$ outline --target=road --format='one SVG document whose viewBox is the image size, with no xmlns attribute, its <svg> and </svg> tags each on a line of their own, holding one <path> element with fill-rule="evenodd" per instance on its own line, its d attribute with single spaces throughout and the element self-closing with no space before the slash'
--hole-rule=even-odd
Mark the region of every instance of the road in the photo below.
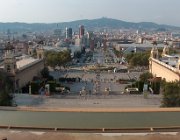
<svg viewBox="0 0 180 140">
<path fill-rule="evenodd" d="M 85 71 L 83 67 L 96 65 L 95 64 L 97 63 L 103 66 L 115 67 L 119 69 L 127 66 L 121 65 L 118 63 L 114 63 L 116 60 L 113 59 L 117 59 L 113 51 L 108 49 L 105 53 L 102 49 L 97 49 L 93 54 L 92 60 L 87 63 L 79 63 L 76 65 L 70 67 L 69 69 L 56 71 L 51 71 L 50 74 L 51 75 L 58 81 L 59 78 L 62 77 L 72 78 L 76 78 L 78 77 L 82 79 L 81 81 L 77 83 L 77 82 L 70 85 L 71 89 L 72 92 L 76 92 L 79 93 L 84 87 L 88 90 L 89 90 L 93 91 L 95 86 L 96 81 L 97 83 L 96 74 L 97 76 L 96 72 L 92 71 Z M 125 87 L 128 85 L 126 84 L 120 84 L 116 82 L 119 79 L 138 79 L 140 74 L 143 72 L 118 73 L 114 73 L 113 71 L 105 72 L 101 71 L 100 74 L 100 92 L 102 93 L 104 92 L 106 88 L 110 88 L 112 92 L 115 92 L 119 94 L 123 92 Z M 110 61 L 107 65 L 106 60 Z M 84 59 L 85 56 L 84 55 L 82 59 Z M 82 62 L 81 59 L 80 62 Z M 112 60 L 109 59 L 111 58 Z"/>
</svg>

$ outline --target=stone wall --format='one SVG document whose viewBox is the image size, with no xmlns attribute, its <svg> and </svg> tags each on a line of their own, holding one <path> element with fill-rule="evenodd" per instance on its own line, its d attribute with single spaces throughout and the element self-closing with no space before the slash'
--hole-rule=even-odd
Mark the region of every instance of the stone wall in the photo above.
<svg viewBox="0 0 180 140">
<path fill-rule="evenodd" d="M 32 81 L 33 77 L 36 76 L 40 75 L 41 70 L 44 68 L 44 60 L 40 60 L 36 63 L 32 63 L 34 64 L 30 65 L 27 67 L 17 72 L 15 79 L 17 81 L 16 84 L 17 84 L 18 81 L 18 85 L 16 85 L 16 90 L 17 88 L 21 88 L 26 85 L 29 81 Z"/>
</svg>

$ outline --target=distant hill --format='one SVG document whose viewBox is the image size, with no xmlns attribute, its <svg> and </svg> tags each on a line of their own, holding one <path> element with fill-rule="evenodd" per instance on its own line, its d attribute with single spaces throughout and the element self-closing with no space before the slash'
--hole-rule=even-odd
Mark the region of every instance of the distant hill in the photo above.
<svg viewBox="0 0 180 140">
<path fill-rule="evenodd" d="M 72 30 L 77 30 L 79 26 L 79 25 L 83 25 L 88 29 L 90 30 L 107 28 L 116 29 L 137 29 L 154 30 L 158 30 L 156 31 L 163 30 L 180 30 L 180 27 L 173 26 L 167 25 L 162 25 L 150 22 L 141 22 L 137 23 L 131 22 L 127 22 L 125 21 L 108 18 L 98 18 L 100 19 L 96 19 L 88 20 L 88 19 L 73 21 L 69 22 L 55 23 L 46 24 L 42 23 L 32 23 L 34 24 L 21 23 L 15 22 L 17 23 L 0 23 L 0 31 L 4 31 L 5 32 L 9 29 L 12 31 L 41 31 L 52 30 L 58 28 L 64 29 L 67 27 L 71 27 L 74 29 Z"/>
</svg>

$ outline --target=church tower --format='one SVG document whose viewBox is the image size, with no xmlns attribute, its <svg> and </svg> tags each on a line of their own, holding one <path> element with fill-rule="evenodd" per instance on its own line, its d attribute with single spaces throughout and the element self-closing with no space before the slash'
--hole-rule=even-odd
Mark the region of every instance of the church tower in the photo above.
<svg viewBox="0 0 180 140">
<path fill-rule="evenodd" d="M 44 47 L 44 41 L 42 40 L 38 42 L 38 47 L 36 48 L 37 58 L 38 59 L 44 59 L 44 50 L 43 45 Z"/>
<path fill-rule="evenodd" d="M 33 42 L 29 41 L 28 44 L 28 55 L 33 56 L 35 53 L 35 48 L 33 46 Z"/>
<path fill-rule="evenodd" d="M 169 49 L 167 41 L 164 41 L 164 46 L 162 54 L 162 57 L 166 56 L 164 55 L 169 55 Z"/>
<path fill-rule="evenodd" d="M 153 58 L 158 59 L 159 57 L 159 55 L 157 47 L 157 42 L 155 41 L 153 41 L 152 45 L 153 43 L 153 47 L 151 51 L 151 58 Z"/>
<path fill-rule="evenodd" d="M 44 51 L 43 47 L 40 47 L 36 49 L 37 57 L 39 59 L 44 59 Z"/>
<path fill-rule="evenodd" d="M 5 50 L 4 65 L 4 69 L 7 73 L 14 74 L 15 74 L 17 70 L 16 59 L 14 55 L 14 47 L 13 46 L 9 41 L 6 45 Z"/>
</svg>

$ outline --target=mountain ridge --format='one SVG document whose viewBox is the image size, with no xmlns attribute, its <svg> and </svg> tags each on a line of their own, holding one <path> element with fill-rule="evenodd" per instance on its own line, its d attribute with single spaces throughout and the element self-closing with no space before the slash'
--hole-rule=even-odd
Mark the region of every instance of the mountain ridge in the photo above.
<svg viewBox="0 0 180 140">
<path fill-rule="evenodd" d="M 109 18 L 106 18 L 102 17 L 104 18 L 93 19 L 89 19 L 77 20 L 68 22 L 50 23 L 33 23 L 15 22 L 0 22 L 0 31 L 6 31 L 9 29 L 13 31 L 43 31 L 57 29 L 57 28 L 64 29 L 67 27 L 70 27 L 77 30 L 79 25 L 83 25 L 88 29 L 94 30 L 95 29 L 99 28 L 99 29 L 103 28 L 120 29 L 136 29 L 155 30 L 161 29 L 170 30 L 180 30 L 180 27 L 169 25 L 162 24 L 158 24 L 153 22 L 129 22 L 121 20 Z"/>
</svg>

